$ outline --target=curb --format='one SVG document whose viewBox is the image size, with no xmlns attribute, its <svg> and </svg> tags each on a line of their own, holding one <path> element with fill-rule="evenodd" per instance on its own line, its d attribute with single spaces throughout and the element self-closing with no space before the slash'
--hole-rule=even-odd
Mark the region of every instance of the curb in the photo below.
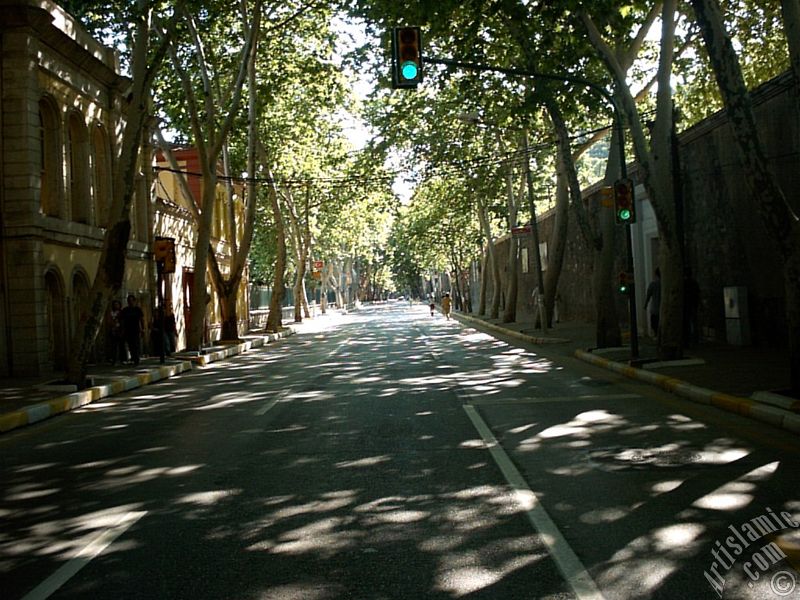
<svg viewBox="0 0 800 600">
<path fill-rule="evenodd" d="M 749 399 L 719 392 L 691 384 L 681 380 L 599 357 L 583 350 L 576 350 L 575 355 L 578 359 L 620 374 L 632 379 L 636 379 L 659 387 L 676 395 L 701 404 L 709 405 L 772 425 L 794 433 L 800 433 L 800 415 Z"/>
<path fill-rule="evenodd" d="M 284 331 L 259 337 L 230 347 L 226 349 L 195 357 L 187 358 L 171 365 L 162 365 L 134 375 L 116 379 L 109 383 L 91 387 L 42 402 L 14 411 L 0 415 L 0 434 L 82 407 L 98 400 L 147 385 L 192 370 L 194 366 L 205 366 L 212 362 L 243 353 L 252 348 L 261 347 L 268 343 L 293 335 L 296 330 L 289 328 Z"/>
<path fill-rule="evenodd" d="M 196 366 L 204 367 L 213 362 L 221 360 L 235 355 L 242 354 L 253 348 L 261 347 L 294 334 L 295 330 L 291 328 L 287 328 L 286 330 L 276 333 L 269 334 L 265 336 L 260 336 L 252 340 L 229 346 L 225 349 L 212 352 L 205 354 L 187 357 Z"/>
<path fill-rule="evenodd" d="M 487 328 L 495 332 L 517 338 L 529 343 L 538 344 L 552 344 L 567 343 L 572 341 L 566 338 L 550 337 L 536 337 L 520 332 L 510 330 L 463 313 L 452 312 L 451 316 L 456 319 L 462 320 L 468 323 Z"/>
<path fill-rule="evenodd" d="M 172 365 L 161 366 L 128 377 L 117 379 L 109 383 L 88 388 L 26 407 L 15 411 L 0 415 L 0 434 L 26 425 L 32 424 L 62 413 L 74 410 L 100 399 L 143 386 L 191 370 L 193 364 L 189 361 L 182 361 Z"/>
</svg>

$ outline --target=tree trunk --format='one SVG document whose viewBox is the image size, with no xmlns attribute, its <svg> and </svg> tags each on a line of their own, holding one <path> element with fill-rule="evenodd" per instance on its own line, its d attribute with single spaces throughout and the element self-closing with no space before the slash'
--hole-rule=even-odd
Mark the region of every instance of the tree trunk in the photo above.
<svg viewBox="0 0 800 600">
<path fill-rule="evenodd" d="M 478 314 L 482 316 L 486 314 L 486 313 L 488 278 L 488 242 L 486 245 L 486 251 L 481 258 L 482 262 L 481 274 L 480 278 L 479 301 Z"/>
<path fill-rule="evenodd" d="M 489 271 L 492 279 L 492 299 L 490 307 L 489 317 L 495 319 L 499 318 L 501 294 L 501 281 L 499 264 L 491 233 L 491 229 L 487 212 L 481 198 L 477 197 L 479 219 L 487 242 L 487 251 L 489 267 Z"/>
<path fill-rule="evenodd" d="M 556 200 L 553 229 L 548 250 L 548 260 L 547 269 L 543 275 L 545 295 L 543 299 L 548 326 L 552 326 L 554 318 L 559 279 L 562 271 L 568 232 L 569 210 L 569 197 L 564 169 L 563 161 L 558 160 L 556 195 Z"/>
<path fill-rule="evenodd" d="M 285 292 L 285 284 L 284 277 L 287 256 L 285 228 L 277 191 L 274 184 L 270 186 L 269 195 L 275 226 L 276 246 L 276 256 L 274 270 L 273 289 L 270 301 L 270 307 L 265 331 L 276 332 L 282 331 L 282 308 Z M 267 169 L 267 176 L 272 180 L 271 172 Z"/>
<path fill-rule="evenodd" d="M 616 225 L 612 206 L 605 206 L 601 204 L 595 207 L 594 215 L 601 241 L 601 247 L 593 252 L 593 270 L 592 283 L 595 300 L 596 316 L 596 344 L 598 348 L 617 347 L 623 345 L 613 283 L 616 243 Z M 604 183 L 609 186 L 613 184 L 620 167 L 618 147 L 620 140 L 619 132 L 615 127 L 611 137 Z"/>
<path fill-rule="evenodd" d="M 512 165 L 508 162 L 506 177 L 507 199 L 509 236 L 509 251 L 507 265 L 507 273 L 506 302 L 502 317 L 502 322 L 507 323 L 516 321 L 517 298 L 518 294 L 518 265 L 517 256 L 518 241 L 514 236 L 512 232 L 513 228 L 517 226 L 517 205 L 513 187 L 513 170 Z"/>
<path fill-rule="evenodd" d="M 149 98 L 153 75 L 159 69 L 170 37 L 163 39 L 161 47 L 154 53 L 148 74 L 148 51 L 150 36 L 150 8 L 147 2 L 140 0 L 136 5 L 142 16 L 136 23 L 131 69 L 132 74 L 131 89 L 125 112 L 125 122 L 119 156 L 114 173 L 112 204 L 109 213 L 109 224 L 104 238 L 96 274 L 85 304 L 81 309 L 79 322 L 72 340 L 65 376 L 66 381 L 81 389 L 86 387 L 87 366 L 97 335 L 105 320 L 107 308 L 112 297 L 121 288 L 124 277 L 127 246 L 130 235 L 130 210 L 135 188 L 135 181 L 138 170 L 139 153 L 149 107 Z"/>
<path fill-rule="evenodd" d="M 737 56 L 725 28 L 719 6 L 715 0 L 691 0 L 705 42 L 742 162 L 742 167 L 754 207 L 754 211 L 760 214 L 767 230 L 771 235 L 784 261 L 784 283 L 786 299 L 786 316 L 788 325 L 790 378 L 792 390 L 795 394 L 800 394 L 800 223 L 768 166 Z"/>
</svg>

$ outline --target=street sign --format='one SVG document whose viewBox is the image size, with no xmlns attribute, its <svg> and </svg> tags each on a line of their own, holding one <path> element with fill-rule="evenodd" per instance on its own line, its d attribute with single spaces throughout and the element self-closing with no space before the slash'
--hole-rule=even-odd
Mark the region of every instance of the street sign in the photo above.
<svg viewBox="0 0 800 600">
<path fill-rule="evenodd" d="M 313 261 L 313 270 L 317 271 L 321 271 L 322 270 L 324 265 L 323 261 Z"/>
<path fill-rule="evenodd" d="M 511 230 L 512 236 L 516 238 L 520 237 L 529 236 L 531 233 L 531 225 L 525 225 L 523 226 L 513 227 Z"/>
</svg>

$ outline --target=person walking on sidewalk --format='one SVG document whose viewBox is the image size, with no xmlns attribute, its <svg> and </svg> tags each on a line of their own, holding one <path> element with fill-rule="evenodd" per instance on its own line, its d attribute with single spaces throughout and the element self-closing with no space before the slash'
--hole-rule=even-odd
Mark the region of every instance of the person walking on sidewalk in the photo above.
<svg viewBox="0 0 800 600">
<path fill-rule="evenodd" d="M 442 311 L 448 321 L 450 319 L 451 305 L 451 301 L 450 294 L 446 293 L 442 300 Z"/>
<path fill-rule="evenodd" d="M 124 336 L 120 317 L 122 309 L 120 300 L 113 300 L 109 311 L 107 320 L 108 334 L 109 361 L 111 365 L 115 365 L 117 360 L 124 362 L 126 357 L 125 352 Z"/>
<path fill-rule="evenodd" d="M 661 279 L 660 270 L 657 266 L 655 270 L 655 278 L 648 286 L 646 293 L 645 304 L 645 308 L 649 306 L 650 324 L 655 336 L 658 336 L 659 328 L 661 293 Z"/>
<path fill-rule="evenodd" d="M 138 365 L 140 361 L 141 347 L 141 337 L 144 333 L 144 316 L 141 308 L 137 306 L 136 298 L 133 294 L 129 294 L 127 298 L 127 306 L 120 312 L 120 319 L 131 359 L 134 365 Z"/>
</svg>

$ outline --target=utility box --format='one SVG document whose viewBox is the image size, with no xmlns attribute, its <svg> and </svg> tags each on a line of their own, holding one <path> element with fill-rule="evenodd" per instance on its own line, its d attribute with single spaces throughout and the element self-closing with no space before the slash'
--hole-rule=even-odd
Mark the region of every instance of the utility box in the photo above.
<svg viewBox="0 0 800 600">
<path fill-rule="evenodd" d="M 751 341 L 751 333 L 749 319 L 749 313 L 747 291 L 747 287 L 735 286 L 723 287 L 723 294 L 725 310 L 726 332 L 726 339 L 729 344 L 739 346 L 750 345 Z"/>
</svg>

